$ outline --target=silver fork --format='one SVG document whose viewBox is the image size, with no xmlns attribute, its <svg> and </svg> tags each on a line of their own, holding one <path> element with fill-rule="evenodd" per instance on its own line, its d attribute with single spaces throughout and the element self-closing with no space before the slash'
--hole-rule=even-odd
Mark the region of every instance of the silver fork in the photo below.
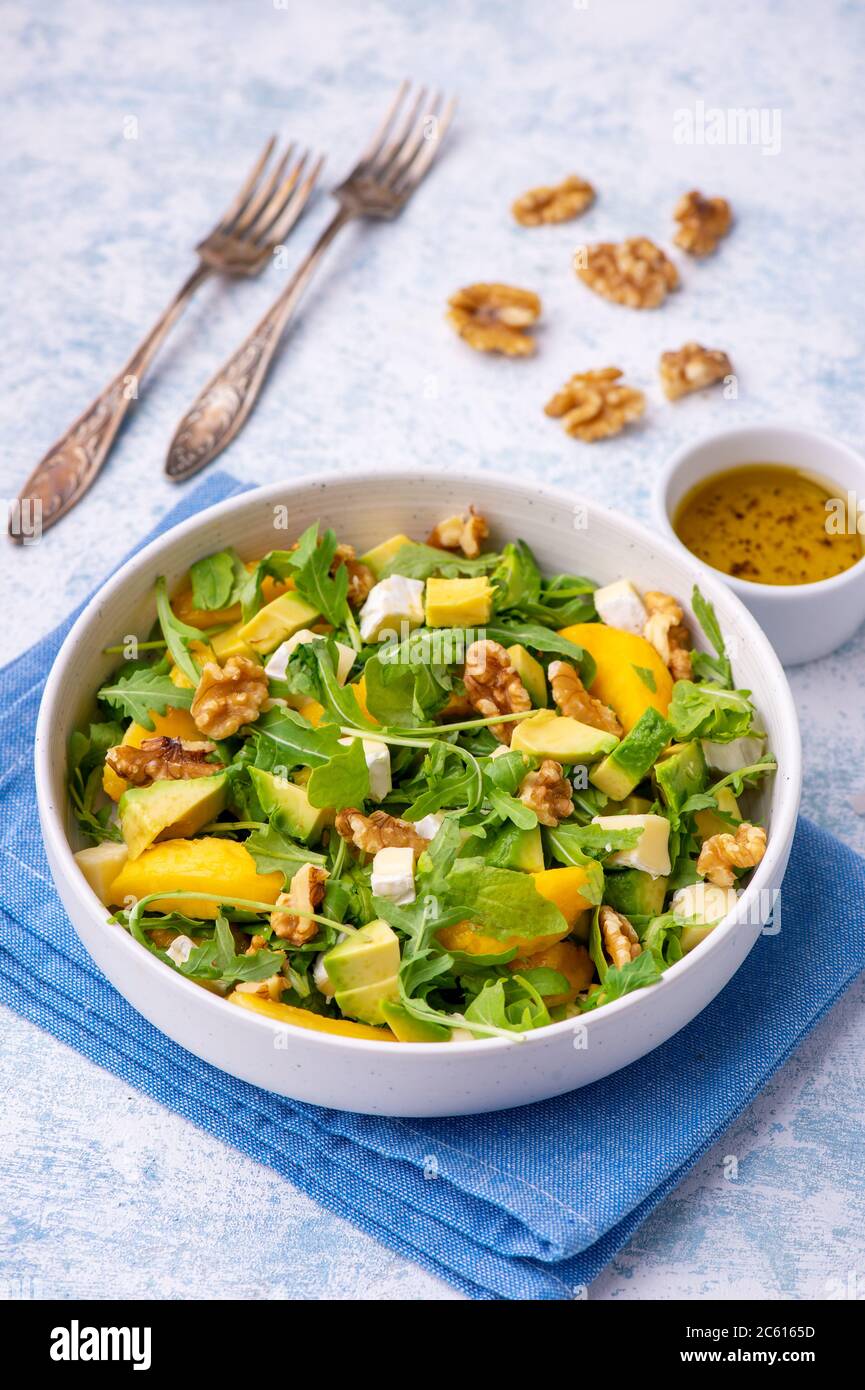
<svg viewBox="0 0 865 1390">
<path fill-rule="evenodd" d="M 332 192 L 340 206 L 279 297 L 236 352 L 217 371 L 178 426 L 168 452 L 165 471 L 174 481 L 183 481 L 203 469 L 235 438 L 251 413 L 284 330 L 327 247 L 341 229 L 354 218 L 394 218 L 402 209 L 431 166 L 453 115 L 455 102 L 435 93 L 428 103 L 425 88 L 410 97 L 410 84 L 404 80 L 379 128 L 352 171 Z"/>
<path fill-rule="evenodd" d="M 322 157 L 311 162 L 308 151 L 295 156 L 293 143 L 267 171 L 276 142 L 275 135 L 267 143 L 250 174 L 223 217 L 196 248 L 199 263 L 118 374 L 40 461 L 19 495 L 19 505 L 32 509 L 28 515 L 41 515 L 41 530 L 46 530 L 70 510 L 90 488 L 106 460 L 126 414 L 138 396 L 140 384 L 165 337 L 196 290 L 214 273 L 240 277 L 256 275 L 270 259 L 273 249 L 282 242 L 302 214 L 324 161 Z M 19 543 L 23 538 L 14 507 L 9 525 L 9 535 Z"/>
</svg>

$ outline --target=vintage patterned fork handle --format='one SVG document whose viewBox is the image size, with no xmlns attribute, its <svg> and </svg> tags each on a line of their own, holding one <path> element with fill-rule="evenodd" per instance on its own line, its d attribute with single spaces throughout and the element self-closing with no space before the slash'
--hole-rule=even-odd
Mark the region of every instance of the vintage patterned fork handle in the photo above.
<svg viewBox="0 0 865 1390">
<path fill-rule="evenodd" d="M 177 427 L 166 458 L 165 472 L 174 482 L 182 482 L 205 468 L 239 433 L 254 406 L 283 333 L 323 253 L 337 233 L 355 214 L 341 206 L 278 298 L 241 345 L 210 380 Z"/>
<path fill-rule="evenodd" d="M 103 466 L 126 414 L 137 397 L 141 381 L 166 335 L 195 291 L 214 272 L 202 264 L 193 272 L 121 370 L 99 396 L 52 447 L 33 471 L 19 494 L 19 503 L 34 509 L 31 513 L 44 532 L 70 510 L 89 489 Z M 17 542 L 22 540 L 22 529 L 12 515 L 9 525 L 9 536 Z"/>
</svg>

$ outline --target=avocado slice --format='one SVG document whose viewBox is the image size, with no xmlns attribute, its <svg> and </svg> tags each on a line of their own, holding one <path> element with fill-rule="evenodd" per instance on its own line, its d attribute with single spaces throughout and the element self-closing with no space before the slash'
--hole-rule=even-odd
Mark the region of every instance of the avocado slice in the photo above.
<svg viewBox="0 0 865 1390">
<path fill-rule="evenodd" d="M 398 533 L 374 547 L 360 557 L 360 562 L 366 565 L 370 569 L 377 580 L 381 578 L 382 571 L 394 558 L 403 547 L 412 543 L 409 537 L 402 533 Z"/>
<path fill-rule="evenodd" d="M 323 829 L 332 822 L 334 812 L 330 808 L 315 808 L 309 800 L 305 787 L 289 780 L 251 766 L 248 770 L 264 814 L 269 817 L 274 816 L 281 828 L 292 837 L 308 844 L 314 843 L 319 839 Z"/>
<path fill-rule="evenodd" d="M 451 1031 L 448 1027 L 415 1019 L 400 1002 L 388 1000 L 382 1004 L 383 1018 L 400 1042 L 444 1042 L 450 1039 Z"/>
<path fill-rule="evenodd" d="M 624 800 L 647 775 L 672 736 L 672 726 L 650 705 L 624 739 L 590 774 L 590 781 L 613 800 Z"/>
<path fill-rule="evenodd" d="M 509 823 L 501 828 L 492 839 L 487 849 L 481 851 L 487 863 L 496 867 L 521 870 L 533 873 L 542 871 L 545 866 L 540 825 L 524 831 Z"/>
<path fill-rule="evenodd" d="M 656 917 L 662 913 L 669 877 L 653 877 L 647 873 L 633 868 L 620 871 L 605 873 L 604 902 L 627 917 L 636 916 Z"/>
<path fill-rule="evenodd" d="M 656 764 L 654 771 L 655 782 L 667 808 L 677 814 L 689 797 L 704 790 L 707 780 L 706 762 L 700 742 L 695 740 L 678 746 L 672 754 Z"/>
<path fill-rule="evenodd" d="M 383 919 L 376 919 L 350 934 L 323 957 L 322 964 L 333 986 L 336 1001 L 343 1013 L 362 1022 L 380 1024 L 386 1021 L 383 1009 L 385 1003 L 398 1001 L 399 993 L 397 976 L 400 962 L 399 940 L 392 928 Z"/>
<path fill-rule="evenodd" d="M 520 644 L 514 644 L 507 649 L 511 665 L 520 678 L 535 707 L 545 709 L 548 705 L 548 695 L 545 671 L 542 665 Z"/>
<path fill-rule="evenodd" d="M 242 625 L 236 635 L 237 640 L 244 642 L 256 652 L 263 655 L 269 654 L 284 641 L 303 628 L 307 628 L 320 617 L 319 611 L 293 591 L 282 594 L 265 606 L 248 622 Z"/>
<path fill-rule="evenodd" d="M 653 803 L 647 798 L 632 794 L 620 801 L 611 801 L 603 808 L 605 816 L 620 815 L 642 815 L 650 812 Z"/>
<path fill-rule="evenodd" d="M 118 806 L 121 832 L 128 850 L 129 859 L 134 859 L 158 839 L 184 839 L 190 837 L 221 813 L 226 803 L 227 773 L 221 772 L 215 776 L 180 780 L 158 780 L 145 787 L 130 788 L 121 796 Z"/>
<path fill-rule="evenodd" d="M 549 710 L 542 710 L 517 724 L 512 738 L 511 749 L 542 758 L 550 758 L 564 764 L 583 763 L 602 757 L 615 748 L 618 742 L 615 736 L 566 716 L 560 716 Z"/>
</svg>

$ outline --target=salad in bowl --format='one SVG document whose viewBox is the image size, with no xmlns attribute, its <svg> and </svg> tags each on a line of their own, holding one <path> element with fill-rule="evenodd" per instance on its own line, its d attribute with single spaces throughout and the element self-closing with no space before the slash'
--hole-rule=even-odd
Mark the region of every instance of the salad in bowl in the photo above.
<svg viewBox="0 0 865 1390">
<path fill-rule="evenodd" d="M 426 1043 L 526 1037 L 552 1023 L 594 1012 L 636 990 L 650 989 L 726 917 L 766 849 L 766 831 L 748 805 L 749 794 L 776 766 L 748 690 L 740 689 L 713 606 L 695 588 L 690 603 L 710 650 L 695 650 L 679 595 L 640 589 L 633 574 L 599 587 L 587 576 L 546 573 L 543 558 L 517 537 L 493 549 L 486 517 L 472 510 L 442 519 L 428 535 L 393 534 L 358 556 L 347 537 L 316 521 L 283 547 L 249 559 L 230 546 L 199 557 L 173 593 L 154 575 L 157 622 L 145 641 L 116 634 L 117 669 L 95 692 L 97 716 L 71 735 L 68 770 L 70 805 L 89 846 L 76 853 L 78 868 L 121 929 L 171 970 L 242 1009 L 307 1029 L 376 1041 Z"/>
</svg>

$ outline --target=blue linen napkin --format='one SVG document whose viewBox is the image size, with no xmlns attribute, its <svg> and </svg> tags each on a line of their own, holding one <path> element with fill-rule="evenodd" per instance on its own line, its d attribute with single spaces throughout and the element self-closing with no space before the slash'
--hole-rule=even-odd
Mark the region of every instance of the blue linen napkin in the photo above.
<svg viewBox="0 0 865 1390">
<path fill-rule="evenodd" d="M 426 1121 L 364 1117 L 288 1101 L 224 1074 L 174 1044 L 135 1012 L 95 968 L 67 920 L 46 867 L 36 810 L 31 747 L 43 680 L 70 624 L 66 623 L 0 672 L 0 788 L 4 811 L 0 828 L 0 1001 L 170 1108 L 281 1174 L 323 1204 L 476 1298 L 576 1298 L 708 1147 L 718 1138 L 865 965 L 865 861 L 807 820 L 800 820 L 783 892 L 783 926 L 777 935 L 763 935 L 732 982 L 698 1018 L 662 1047 L 612 1077 L 555 1100 L 497 1114 Z M 157 532 L 242 489 L 234 479 L 215 473 L 171 512 Z"/>
</svg>

